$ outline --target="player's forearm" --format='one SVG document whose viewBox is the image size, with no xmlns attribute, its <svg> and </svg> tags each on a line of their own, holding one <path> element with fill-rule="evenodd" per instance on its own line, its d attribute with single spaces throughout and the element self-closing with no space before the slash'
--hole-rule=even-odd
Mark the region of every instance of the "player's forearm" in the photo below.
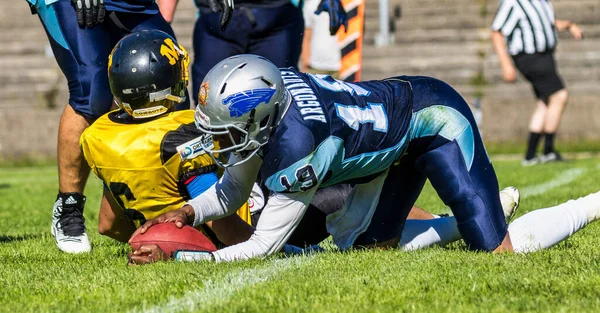
<svg viewBox="0 0 600 313">
<path fill-rule="evenodd" d="M 270 198 L 266 207 L 264 208 L 255 231 L 249 240 L 239 244 L 219 250 L 213 253 L 214 257 L 217 262 L 230 261 L 247 259 L 257 257 L 265 257 L 276 252 L 280 251 L 283 246 L 299 223 L 310 201 L 314 195 L 314 190 L 296 194 L 291 197 L 286 195 L 278 194 Z"/>
<path fill-rule="evenodd" d="M 255 228 L 244 221 L 237 214 L 233 214 L 224 218 L 213 221 L 210 226 L 209 226 L 221 242 L 228 246 L 234 245 L 246 241 L 251 237 L 254 232 Z"/>
<path fill-rule="evenodd" d="M 497 31 L 492 31 L 492 45 L 502 67 L 512 66 L 512 62 L 509 54 L 508 53 L 507 47 L 505 42 L 504 37 L 501 32 Z"/>
<path fill-rule="evenodd" d="M 129 219 L 121 218 L 115 224 L 113 228 L 109 229 L 101 234 L 121 242 L 126 243 L 130 239 L 136 228 L 134 227 L 132 223 Z"/>
<path fill-rule="evenodd" d="M 239 191 L 229 192 L 227 191 L 233 191 L 235 187 L 227 185 L 227 180 L 224 185 L 221 181 L 211 187 L 201 195 L 187 202 L 187 204 L 181 209 L 187 209 L 186 214 L 188 217 L 188 222 L 193 219 L 193 226 L 195 227 L 208 221 L 212 221 L 232 214 L 239 208 L 244 201 L 243 196 Z M 249 197 L 246 194 L 246 199 Z"/>
<path fill-rule="evenodd" d="M 127 242 L 135 230 L 135 227 L 132 221 L 125 215 L 123 210 L 116 202 L 113 197 L 107 189 L 105 189 L 101 200 L 101 204 L 98 216 L 98 230 L 100 234 L 111 238 L 121 242 Z"/>
<path fill-rule="evenodd" d="M 194 226 L 233 214 L 247 201 L 257 176 L 262 162 L 259 157 L 255 156 L 243 164 L 227 169 L 219 181 L 202 194 L 186 203 L 193 208 L 194 212 Z"/>
</svg>

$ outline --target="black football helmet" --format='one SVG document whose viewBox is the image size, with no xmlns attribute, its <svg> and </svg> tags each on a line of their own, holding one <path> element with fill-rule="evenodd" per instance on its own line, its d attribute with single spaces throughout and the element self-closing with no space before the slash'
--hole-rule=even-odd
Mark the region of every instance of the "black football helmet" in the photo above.
<svg viewBox="0 0 600 313">
<path fill-rule="evenodd" d="M 177 103 L 185 102 L 185 93 L 189 78 L 188 66 L 189 62 L 189 57 L 185 49 L 176 42 L 171 36 L 164 32 L 156 30 L 149 30 L 130 34 L 120 40 L 113 49 L 109 57 L 108 70 L 109 84 L 117 105 L 134 118 L 148 118 L 160 115 L 170 110 Z"/>
</svg>

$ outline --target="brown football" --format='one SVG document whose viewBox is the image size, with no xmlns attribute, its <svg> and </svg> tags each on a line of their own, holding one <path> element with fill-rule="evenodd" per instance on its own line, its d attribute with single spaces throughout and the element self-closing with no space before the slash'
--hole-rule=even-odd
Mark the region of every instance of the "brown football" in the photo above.
<svg viewBox="0 0 600 313">
<path fill-rule="evenodd" d="M 137 235 L 130 240 L 130 245 L 133 250 L 137 249 L 142 245 L 155 244 L 159 246 L 168 256 L 172 256 L 172 253 L 180 250 L 214 252 L 216 248 L 213 242 L 204 234 L 198 230 L 190 226 L 185 226 L 181 228 L 176 227 L 175 223 L 162 223 L 151 226 L 144 234 Z"/>
</svg>

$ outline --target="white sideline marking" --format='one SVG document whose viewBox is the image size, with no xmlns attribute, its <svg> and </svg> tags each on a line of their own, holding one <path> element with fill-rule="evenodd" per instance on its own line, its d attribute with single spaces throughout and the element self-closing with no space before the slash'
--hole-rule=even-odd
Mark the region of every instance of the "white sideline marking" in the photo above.
<svg viewBox="0 0 600 313">
<path fill-rule="evenodd" d="M 134 310 L 129 312 L 141 312 L 152 313 L 191 311 L 198 308 L 206 309 L 220 304 L 227 301 L 239 291 L 243 289 L 266 281 L 282 272 L 294 268 L 299 268 L 308 263 L 311 258 L 305 257 L 292 257 L 284 259 L 277 259 L 267 265 L 260 268 L 255 268 L 232 272 L 228 273 L 224 278 L 216 281 L 209 279 L 205 281 L 204 288 L 200 290 L 189 291 L 179 297 L 171 297 L 167 303 L 148 308 Z"/>
<path fill-rule="evenodd" d="M 587 169 L 581 168 L 576 168 L 574 169 L 566 170 L 551 180 L 537 185 L 534 185 L 523 188 L 520 190 L 521 198 L 526 198 L 531 196 L 535 196 L 543 194 L 550 190 L 567 184 L 573 181 L 587 171 Z"/>
</svg>

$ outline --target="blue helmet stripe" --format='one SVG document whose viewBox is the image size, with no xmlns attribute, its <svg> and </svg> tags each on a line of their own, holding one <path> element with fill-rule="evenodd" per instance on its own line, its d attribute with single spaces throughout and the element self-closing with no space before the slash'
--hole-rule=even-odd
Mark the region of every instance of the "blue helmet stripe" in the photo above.
<svg viewBox="0 0 600 313">
<path fill-rule="evenodd" d="M 268 103 L 273 96 L 276 90 L 269 88 L 264 88 L 260 89 L 256 89 L 248 91 L 239 92 L 231 95 L 225 98 L 222 102 L 223 104 L 228 106 L 230 113 L 230 117 L 238 117 L 242 116 L 250 111 L 255 108 L 262 103 Z"/>
</svg>

